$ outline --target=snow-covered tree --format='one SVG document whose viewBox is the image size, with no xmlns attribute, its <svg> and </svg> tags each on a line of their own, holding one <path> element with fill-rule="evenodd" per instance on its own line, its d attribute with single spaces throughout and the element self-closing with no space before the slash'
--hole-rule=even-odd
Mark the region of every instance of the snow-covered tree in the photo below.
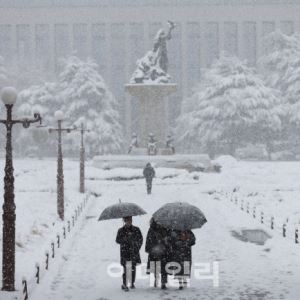
<svg viewBox="0 0 300 300">
<path fill-rule="evenodd" d="M 279 31 L 276 31 L 271 33 L 264 38 L 264 42 L 268 50 L 259 60 L 259 70 L 263 75 L 267 85 L 280 90 L 284 94 L 286 93 L 289 86 L 289 76 L 293 73 L 293 69 L 299 64 L 300 60 L 299 53 L 300 55 L 300 41 L 299 36 L 295 34 L 291 36 L 286 35 Z"/>
<path fill-rule="evenodd" d="M 43 83 L 45 84 L 32 86 L 20 92 L 18 96 L 18 117 L 32 117 L 35 112 L 39 112 L 42 117 L 43 124 L 49 126 L 53 126 L 55 121 L 54 116 L 55 111 L 59 109 L 61 105 L 56 97 L 57 89 L 57 83 Z M 48 136 L 46 129 L 34 129 L 33 127 L 28 130 L 22 130 L 19 132 L 18 143 L 20 148 L 31 153 L 34 151 L 39 153 L 49 149 L 49 145 L 52 145 L 51 149 L 55 147 L 55 138 Z"/>
<path fill-rule="evenodd" d="M 260 58 L 259 64 L 259 68 L 264 77 L 266 84 L 271 87 L 279 90 L 282 96 L 282 105 L 283 111 L 282 116 L 284 127 L 289 127 L 288 132 L 295 125 L 300 125 L 300 106 L 299 102 L 300 96 L 300 36 L 297 34 L 290 36 L 285 35 L 279 31 L 277 31 L 270 34 L 265 38 L 265 42 L 269 50 L 265 55 Z"/>
<path fill-rule="evenodd" d="M 269 144 L 274 139 L 274 135 L 279 132 L 281 125 L 278 106 L 280 101 L 273 89 L 266 87 L 263 81 L 257 74 L 254 69 L 250 68 L 244 63 L 237 58 L 228 56 L 223 54 L 220 59 L 213 64 L 211 68 L 205 72 L 201 82 L 192 96 L 184 100 L 182 106 L 181 114 L 178 120 L 177 133 L 179 140 L 182 144 L 192 146 L 199 149 L 204 146 L 209 153 L 213 155 L 215 151 L 226 146 L 230 154 L 234 154 L 236 148 L 243 143 L 252 142 L 261 142 Z"/>
<path fill-rule="evenodd" d="M 20 115 L 31 115 L 35 112 L 39 112 L 43 117 L 43 122 L 48 124 L 52 124 L 54 113 L 60 107 L 60 103 L 58 101 L 56 96 L 57 90 L 57 85 L 54 83 L 45 83 L 41 85 L 35 85 L 28 88 L 20 92 L 18 96 L 19 109 L 18 110 Z"/>
<path fill-rule="evenodd" d="M 71 125 L 79 126 L 82 121 L 87 128 L 92 131 L 86 135 L 86 143 L 88 148 L 91 152 L 101 154 L 116 153 L 120 151 L 122 147 L 122 128 L 120 122 L 119 108 L 116 100 L 99 73 L 97 64 L 90 60 L 86 61 L 82 61 L 78 57 L 72 56 L 65 60 L 62 71 L 59 76 L 58 88 L 59 92 L 59 98 L 63 104 L 62 109 L 65 112 L 66 118 Z M 78 137 L 71 138 L 71 134 L 69 138 L 78 140 Z"/>
<path fill-rule="evenodd" d="M 58 81 L 32 86 L 22 91 L 19 95 L 18 106 L 18 114 L 25 116 L 32 116 L 34 112 L 40 112 L 42 116 L 44 124 L 52 126 L 56 124 L 54 117 L 55 111 L 62 110 L 65 115 L 64 126 L 70 126 L 74 125 L 79 127 L 82 122 L 87 128 L 91 130 L 86 136 L 86 141 L 87 151 L 91 154 L 98 154 L 115 153 L 120 151 L 122 146 L 122 129 L 120 123 L 120 119 L 116 100 L 104 82 L 97 70 L 98 66 L 92 61 L 85 62 L 74 56 L 72 56 L 64 61 L 62 71 L 59 75 Z M 35 130 L 29 130 L 20 132 L 20 142 L 24 142 L 25 144 L 32 145 L 34 140 L 43 140 L 44 135 Z M 70 134 L 65 137 L 65 143 L 64 147 L 66 151 L 77 152 L 79 139 L 78 135 L 74 134 Z M 48 143 L 55 144 L 55 137 L 53 136 L 48 138 Z"/>
</svg>

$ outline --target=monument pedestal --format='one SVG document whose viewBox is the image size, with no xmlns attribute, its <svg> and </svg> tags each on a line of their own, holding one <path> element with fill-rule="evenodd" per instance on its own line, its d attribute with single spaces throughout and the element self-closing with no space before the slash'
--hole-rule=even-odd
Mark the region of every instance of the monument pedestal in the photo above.
<svg viewBox="0 0 300 300">
<path fill-rule="evenodd" d="M 147 147 L 147 139 L 149 133 L 153 133 L 155 137 L 158 142 L 157 147 L 161 148 L 165 146 L 166 138 L 169 132 L 168 127 L 168 121 L 166 107 L 166 97 L 177 91 L 177 84 L 125 84 L 125 90 L 132 96 L 138 98 L 138 128 L 135 130 L 138 136 L 139 142 L 139 147 Z"/>
</svg>

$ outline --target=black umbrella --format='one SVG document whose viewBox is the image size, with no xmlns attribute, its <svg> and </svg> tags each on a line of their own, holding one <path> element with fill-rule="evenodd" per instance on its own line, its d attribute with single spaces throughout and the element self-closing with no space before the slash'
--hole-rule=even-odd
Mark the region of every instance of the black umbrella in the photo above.
<svg viewBox="0 0 300 300">
<path fill-rule="evenodd" d="M 197 228 L 201 228 L 207 221 L 204 215 L 201 210 L 197 207 L 184 202 L 176 202 L 172 203 L 168 203 L 163 206 L 153 214 L 153 219 L 159 224 L 167 228 L 178 230 L 188 230 Z"/>
<path fill-rule="evenodd" d="M 146 213 L 142 208 L 137 205 L 133 203 L 121 203 L 120 201 L 120 203 L 112 205 L 104 209 L 104 210 L 101 214 L 98 220 L 99 221 L 105 220 L 122 218 L 130 216 L 135 216 L 147 214 Z"/>
</svg>

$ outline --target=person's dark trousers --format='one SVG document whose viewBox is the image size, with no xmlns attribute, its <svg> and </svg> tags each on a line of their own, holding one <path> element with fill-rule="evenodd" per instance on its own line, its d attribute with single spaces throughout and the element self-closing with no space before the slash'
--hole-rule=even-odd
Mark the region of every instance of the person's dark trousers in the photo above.
<svg viewBox="0 0 300 300">
<path fill-rule="evenodd" d="M 166 267 L 167 263 L 163 260 L 161 263 L 161 284 L 164 285 L 168 282 L 168 274 L 166 270 Z"/>
<path fill-rule="evenodd" d="M 161 281 L 161 286 L 163 286 L 167 284 L 168 280 L 168 273 L 166 271 L 166 267 L 167 263 L 164 261 L 155 261 L 154 264 L 154 269 L 155 285 L 156 288 L 157 284 L 157 274 L 160 273 Z"/>
<path fill-rule="evenodd" d="M 147 185 L 147 193 L 150 194 L 151 194 L 152 186 L 152 180 L 148 180 L 146 181 Z"/>
<path fill-rule="evenodd" d="M 132 286 L 135 282 L 136 274 L 136 265 L 134 264 L 130 265 L 129 263 L 128 265 L 128 270 L 126 270 L 126 265 L 123 265 L 123 273 L 122 277 L 123 279 L 123 283 L 126 287 L 129 281 Z"/>
</svg>

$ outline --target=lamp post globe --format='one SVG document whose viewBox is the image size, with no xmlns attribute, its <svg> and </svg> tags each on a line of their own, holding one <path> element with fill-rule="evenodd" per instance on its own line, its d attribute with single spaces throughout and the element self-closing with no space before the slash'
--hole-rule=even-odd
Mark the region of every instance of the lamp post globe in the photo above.
<svg viewBox="0 0 300 300">
<path fill-rule="evenodd" d="M 15 88 L 13 87 L 6 87 L 1 90 L 1 98 L 4 104 L 7 105 L 14 105 L 16 102 L 18 94 Z"/>
<path fill-rule="evenodd" d="M 64 113 L 61 111 L 59 110 L 55 112 L 54 116 L 57 122 L 58 121 L 62 121 L 64 118 Z"/>
</svg>

